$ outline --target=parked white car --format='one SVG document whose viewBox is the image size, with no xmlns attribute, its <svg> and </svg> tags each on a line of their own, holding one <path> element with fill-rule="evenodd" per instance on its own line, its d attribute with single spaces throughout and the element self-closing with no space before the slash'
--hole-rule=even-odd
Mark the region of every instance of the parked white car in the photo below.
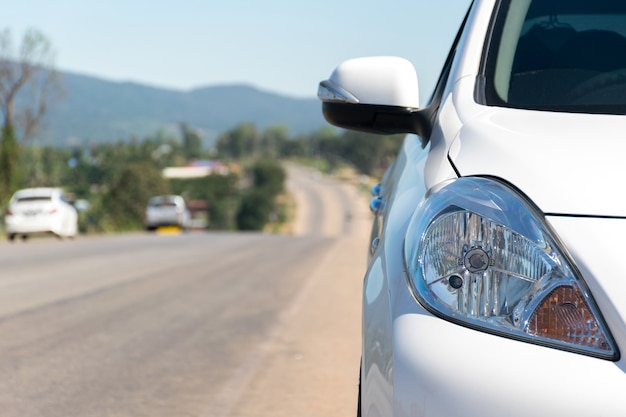
<svg viewBox="0 0 626 417">
<path fill-rule="evenodd" d="M 188 228 L 190 220 L 190 213 L 183 197 L 178 195 L 164 195 L 154 197 L 149 200 L 145 212 L 145 226 L 147 230 L 154 230 L 160 227 L 171 226 L 175 226 L 185 230 Z"/>
<path fill-rule="evenodd" d="M 17 235 L 24 239 L 33 234 L 51 233 L 62 238 L 74 238 L 78 232 L 78 218 L 76 209 L 67 201 L 62 188 L 46 187 L 21 189 L 12 196 L 5 214 L 5 230 L 9 241 L 13 241 Z"/>
<path fill-rule="evenodd" d="M 372 207 L 376 215 L 371 238 L 370 258 L 363 289 L 363 334 L 359 406 L 360 416 L 508 416 L 626 416 L 626 361 L 620 352 L 626 349 L 626 279 L 623 261 L 626 250 L 626 162 L 626 2 L 613 0 L 474 0 L 463 23 L 430 100 L 422 106 L 418 102 L 418 82 L 412 63 L 397 57 L 358 58 L 342 63 L 318 89 L 326 119 L 339 127 L 379 133 L 408 133 L 399 154 L 374 191 Z"/>
</svg>

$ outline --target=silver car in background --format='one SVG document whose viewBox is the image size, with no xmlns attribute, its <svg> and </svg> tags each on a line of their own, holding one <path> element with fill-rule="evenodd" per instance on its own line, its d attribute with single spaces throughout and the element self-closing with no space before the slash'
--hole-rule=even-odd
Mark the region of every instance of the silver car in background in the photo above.
<svg viewBox="0 0 626 417">
<path fill-rule="evenodd" d="M 74 238 L 78 232 L 78 218 L 77 211 L 67 199 L 62 189 L 55 187 L 38 187 L 18 190 L 12 197 L 5 214 L 5 229 L 9 241 L 13 241 L 17 235 L 25 239 L 30 235 L 50 233 L 63 238 L 67 237 Z"/>
<path fill-rule="evenodd" d="M 180 228 L 185 231 L 189 224 L 190 218 L 190 214 L 183 197 L 178 195 L 163 195 L 151 198 L 148 203 L 145 212 L 145 226 L 147 230 L 154 230 L 160 227 L 175 226 Z"/>
</svg>

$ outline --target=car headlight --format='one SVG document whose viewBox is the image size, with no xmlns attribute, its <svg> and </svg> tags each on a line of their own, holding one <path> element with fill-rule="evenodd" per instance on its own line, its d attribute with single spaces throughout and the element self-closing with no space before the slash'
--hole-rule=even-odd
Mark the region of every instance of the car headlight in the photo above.
<svg viewBox="0 0 626 417">
<path fill-rule="evenodd" d="M 405 240 L 405 256 L 411 288 L 419 302 L 435 314 L 462 325 L 508 337 L 612 360 L 619 358 L 618 351 L 598 308 L 577 269 L 560 241 L 544 219 L 542 213 L 518 192 L 498 181 L 484 178 L 460 178 L 432 191 L 415 213 L 410 223 Z"/>
</svg>

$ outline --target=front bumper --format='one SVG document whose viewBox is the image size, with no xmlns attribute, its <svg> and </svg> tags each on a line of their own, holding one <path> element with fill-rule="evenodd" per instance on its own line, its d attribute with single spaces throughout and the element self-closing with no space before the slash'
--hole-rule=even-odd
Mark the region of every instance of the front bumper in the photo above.
<svg viewBox="0 0 626 417">
<path fill-rule="evenodd" d="M 626 390 L 625 359 L 613 362 L 496 336 L 466 328 L 429 315 L 421 314 L 402 314 L 393 320 L 393 400 L 394 416 L 462 416 L 466 417 L 567 416 L 626 416 L 626 402 L 623 397 Z"/>
</svg>

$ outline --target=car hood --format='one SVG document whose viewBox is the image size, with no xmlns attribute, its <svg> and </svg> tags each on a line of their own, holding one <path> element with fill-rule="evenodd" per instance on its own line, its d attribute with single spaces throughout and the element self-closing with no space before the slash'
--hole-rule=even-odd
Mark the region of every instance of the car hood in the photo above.
<svg viewBox="0 0 626 417">
<path fill-rule="evenodd" d="M 488 175 L 502 178 L 517 187 L 531 199 L 544 213 L 595 216 L 613 216 L 626 217 L 626 199 L 623 195 L 623 187 L 626 180 L 626 116 L 561 113 L 497 108 L 493 107 L 463 123 L 449 151 L 449 157 L 462 176 Z"/>
</svg>

